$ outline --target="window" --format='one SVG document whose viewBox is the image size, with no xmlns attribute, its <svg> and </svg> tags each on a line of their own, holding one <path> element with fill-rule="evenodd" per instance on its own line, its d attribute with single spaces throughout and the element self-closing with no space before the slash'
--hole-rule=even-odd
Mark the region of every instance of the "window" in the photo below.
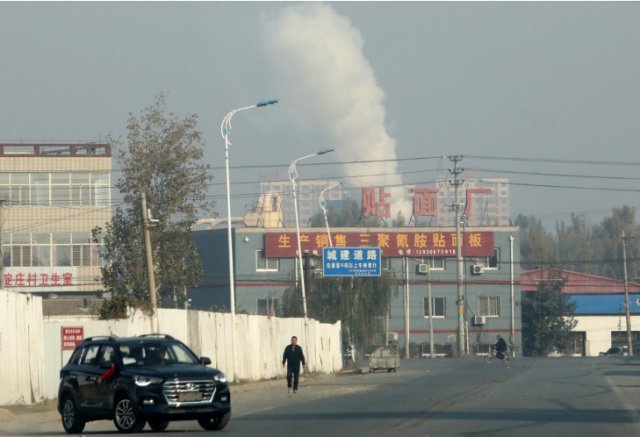
<svg viewBox="0 0 640 437">
<path fill-rule="evenodd" d="M 390 257 L 384 257 L 384 255 L 381 259 L 381 266 L 382 270 L 387 271 L 392 270 L 392 258 Z"/>
<path fill-rule="evenodd" d="M 50 234 L 46 233 L 35 233 L 31 234 L 32 252 L 32 266 L 42 266 L 47 267 L 51 265 L 50 252 Z"/>
<path fill-rule="evenodd" d="M 67 233 L 23 233 L 3 234 L 2 245 L 4 265 L 11 267 L 90 266 L 98 266 L 102 264 L 99 254 L 99 245 L 92 242 L 90 233 Z"/>
<path fill-rule="evenodd" d="M 92 266 L 92 247 L 89 233 L 71 233 L 71 244 L 70 248 L 71 260 L 71 266 Z M 94 265 L 100 265 L 98 263 Z"/>
<path fill-rule="evenodd" d="M 433 297 L 432 299 L 433 303 L 432 312 L 433 317 L 446 317 L 446 297 Z M 424 316 L 428 318 L 428 298 L 424 298 Z"/>
<path fill-rule="evenodd" d="M 443 257 L 431 257 L 433 258 L 428 258 L 425 260 L 428 265 L 429 263 L 430 270 L 444 270 L 445 268 L 445 258 Z"/>
<path fill-rule="evenodd" d="M 97 365 L 98 352 L 101 345 L 92 345 L 87 347 L 86 347 L 83 355 L 80 361 L 80 364 L 87 365 Z"/>
<path fill-rule="evenodd" d="M 279 298 L 259 298 L 257 301 L 258 312 L 256 313 L 259 315 L 265 315 L 274 316 L 279 314 L 278 311 Z"/>
<path fill-rule="evenodd" d="M 279 271 L 279 260 L 276 258 L 266 258 L 263 250 L 256 250 L 256 271 Z"/>
<path fill-rule="evenodd" d="M 8 200 L 17 205 L 38 206 L 108 206 L 110 194 L 110 175 L 106 172 L 89 173 L 85 172 L 37 172 L 30 173 L 20 172 L 4 173 L 0 181 L 0 198 Z"/>
<path fill-rule="evenodd" d="M 489 297 L 479 297 L 479 305 L 478 314 L 479 316 L 494 317 L 500 317 L 500 298 L 497 296 L 491 296 Z"/>
<path fill-rule="evenodd" d="M 105 364 L 108 362 L 113 362 L 114 360 L 114 349 L 113 347 L 109 345 L 104 345 L 106 346 L 103 346 L 101 357 L 99 363 L 100 365 Z"/>
<path fill-rule="evenodd" d="M 496 270 L 500 268 L 500 248 L 494 248 L 494 253 L 492 256 L 475 258 L 474 260 L 474 264 L 482 265 L 486 269 L 492 269 Z"/>
</svg>

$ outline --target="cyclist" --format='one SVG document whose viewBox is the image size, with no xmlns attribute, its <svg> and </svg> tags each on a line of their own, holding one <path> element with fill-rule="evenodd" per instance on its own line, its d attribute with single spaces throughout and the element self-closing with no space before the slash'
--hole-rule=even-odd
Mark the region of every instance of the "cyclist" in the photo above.
<svg viewBox="0 0 640 437">
<path fill-rule="evenodd" d="M 495 345 L 494 344 L 494 349 L 496 352 L 496 357 L 502 360 L 504 360 L 506 355 L 504 354 L 507 350 L 507 344 L 505 340 L 498 334 L 496 337 L 497 341 Z"/>
</svg>

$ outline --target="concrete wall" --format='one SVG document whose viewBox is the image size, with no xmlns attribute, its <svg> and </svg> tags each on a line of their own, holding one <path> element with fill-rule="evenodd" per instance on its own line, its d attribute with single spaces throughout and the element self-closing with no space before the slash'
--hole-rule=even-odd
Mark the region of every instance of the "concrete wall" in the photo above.
<svg viewBox="0 0 640 437">
<path fill-rule="evenodd" d="M 1 317 L 0 332 L 0 405 L 15 404 L 28 404 L 39 401 L 43 396 L 44 369 L 43 365 L 44 359 L 42 307 L 42 299 L 38 297 L 0 290 L 0 313 Z"/>
<path fill-rule="evenodd" d="M 171 335 L 189 345 L 197 355 L 211 357 L 212 366 L 225 372 L 232 381 L 236 375 L 236 380 L 258 380 L 284 376 L 285 372 L 281 366 L 282 354 L 292 335 L 296 335 L 308 361 L 308 371 L 330 373 L 340 370 L 342 365 L 341 350 L 341 327 L 339 322 L 333 325 L 320 323 L 310 319 L 306 330 L 303 319 L 288 319 L 260 316 L 236 315 L 235 325 L 236 339 L 236 369 L 233 368 L 233 349 L 231 339 L 231 314 L 169 309 L 159 309 L 159 331 Z M 59 317 L 47 318 L 44 323 L 44 341 L 45 365 L 43 397 L 56 398 L 60 368 L 69 360 L 72 351 L 61 351 L 61 328 L 83 326 L 85 337 L 100 335 L 133 336 L 151 332 L 151 321 L 138 312 L 125 321 L 106 321 L 89 318 Z"/>
<path fill-rule="evenodd" d="M 586 333 L 585 352 L 585 356 L 598 356 L 600 352 L 606 352 L 612 345 L 612 341 L 611 336 L 612 332 L 621 331 L 626 333 L 626 322 L 624 314 L 616 316 L 576 316 L 574 320 L 579 321 L 573 331 Z M 631 326 L 634 332 L 638 332 L 640 325 L 640 316 L 631 316 Z M 634 345 L 634 355 L 639 353 Z"/>
</svg>

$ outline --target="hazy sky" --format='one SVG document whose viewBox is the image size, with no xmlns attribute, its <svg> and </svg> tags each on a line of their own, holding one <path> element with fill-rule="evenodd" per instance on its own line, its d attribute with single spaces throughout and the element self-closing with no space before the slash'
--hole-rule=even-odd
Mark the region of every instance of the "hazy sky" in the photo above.
<svg viewBox="0 0 640 437">
<path fill-rule="evenodd" d="M 124 135 L 128 112 L 139 113 L 159 92 L 167 93 L 169 109 L 179 114 L 197 113 L 207 145 L 206 160 L 214 168 L 215 184 L 223 183 L 223 144 L 218 130 L 225 113 L 267 97 L 280 98 L 279 105 L 236 115 L 233 122 L 231 166 L 265 166 L 251 169 L 232 169 L 235 216 L 255 202 L 260 178 L 285 177 L 286 166 L 295 158 L 332 146 L 337 152 L 313 159 L 317 164 L 386 158 L 387 164 L 371 165 L 340 164 L 299 167 L 300 177 L 336 177 L 357 186 L 403 182 L 427 185 L 450 164 L 432 157 L 461 154 L 467 175 L 511 178 L 511 213 L 541 216 L 549 226 L 573 212 L 585 214 L 596 223 L 620 205 L 640 206 L 640 55 L 640 3 L 602 3 L 417 3 L 356 2 L 352 3 L 114 3 L 0 3 L 0 141 L 99 140 L 109 133 Z M 212 185 L 211 194 L 219 200 L 217 211 L 224 215 L 224 185 Z M 510 157 L 518 160 L 497 160 L 490 157 Z"/>
</svg>

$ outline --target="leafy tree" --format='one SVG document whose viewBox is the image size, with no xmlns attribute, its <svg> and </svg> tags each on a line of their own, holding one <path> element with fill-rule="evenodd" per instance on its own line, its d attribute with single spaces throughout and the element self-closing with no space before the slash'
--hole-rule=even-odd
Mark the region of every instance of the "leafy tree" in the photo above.
<svg viewBox="0 0 640 437">
<path fill-rule="evenodd" d="M 528 355 L 543 356 L 554 350 L 560 351 L 568 346 L 571 340 L 571 331 L 578 323 L 574 320 L 575 302 L 569 302 L 569 295 L 561 293 L 566 281 L 560 270 L 552 269 L 546 279 L 540 281 L 536 291 L 522 294 L 523 346 L 524 353 Z"/>
<path fill-rule="evenodd" d="M 541 220 L 533 216 L 518 215 L 514 224 L 520 227 L 520 235 L 521 241 L 520 246 L 522 267 L 526 269 L 530 269 L 539 267 L 543 264 L 554 260 L 555 242 L 553 236 L 546 232 Z"/>
<path fill-rule="evenodd" d="M 584 216 L 571 213 L 571 223 L 568 225 L 563 222 L 556 225 L 557 243 L 556 245 L 559 261 L 563 263 L 564 268 L 570 270 L 579 271 L 592 274 L 596 272 L 596 267 L 592 261 L 594 258 L 594 250 L 592 236 L 592 230 Z"/>
<path fill-rule="evenodd" d="M 392 272 L 384 271 L 381 277 L 347 277 L 339 278 L 323 277 L 318 273 L 311 273 L 309 282 L 310 286 L 306 291 L 308 316 L 325 323 L 334 323 L 340 319 L 347 335 L 346 342 L 352 342 L 359 348 L 370 346 L 375 335 L 384 332 L 384 318 L 388 312 L 391 295 L 396 292 L 396 283 L 395 276 Z M 299 286 L 292 286 L 285 291 L 282 301 L 283 314 L 287 317 L 303 317 L 301 290 Z"/>
<path fill-rule="evenodd" d="M 145 191 L 147 198 L 147 205 L 152 217 L 159 221 L 150 229 L 156 282 L 158 288 L 159 304 L 163 306 L 182 306 L 186 289 L 197 285 L 201 275 L 199 257 L 190 233 L 191 228 L 197 220 L 197 213 L 211 211 L 215 203 L 206 199 L 207 184 L 211 179 L 209 167 L 201 163 L 203 154 L 203 142 L 201 133 L 197 128 L 197 115 L 191 115 L 182 119 L 168 112 L 165 97 L 161 93 L 138 117 L 130 114 L 127 126 L 128 132 L 126 141 L 109 136 L 108 141 L 119 149 L 117 159 L 123 174 L 115 185 L 123 196 L 125 207 L 117 207 L 113 220 L 103 228 L 94 228 L 94 238 L 102 241 L 101 254 L 106 265 L 102 268 L 102 283 L 113 298 L 105 303 L 98 313 L 104 318 L 125 316 L 128 306 L 149 309 L 148 281 L 144 253 L 140 192 Z"/>
<path fill-rule="evenodd" d="M 609 262 L 596 262 L 596 273 L 605 276 L 619 279 L 623 279 L 623 271 L 620 235 L 621 236 L 623 230 L 628 238 L 626 244 L 628 263 L 628 270 L 629 278 L 635 278 L 638 272 L 637 263 L 633 262 L 640 254 L 640 227 L 635 222 L 635 209 L 628 206 L 624 206 L 620 208 L 614 208 L 612 212 L 612 217 L 604 219 L 601 224 L 594 227 L 593 232 L 593 236 L 596 246 L 596 251 L 595 260 L 611 261 Z"/>
</svg>

